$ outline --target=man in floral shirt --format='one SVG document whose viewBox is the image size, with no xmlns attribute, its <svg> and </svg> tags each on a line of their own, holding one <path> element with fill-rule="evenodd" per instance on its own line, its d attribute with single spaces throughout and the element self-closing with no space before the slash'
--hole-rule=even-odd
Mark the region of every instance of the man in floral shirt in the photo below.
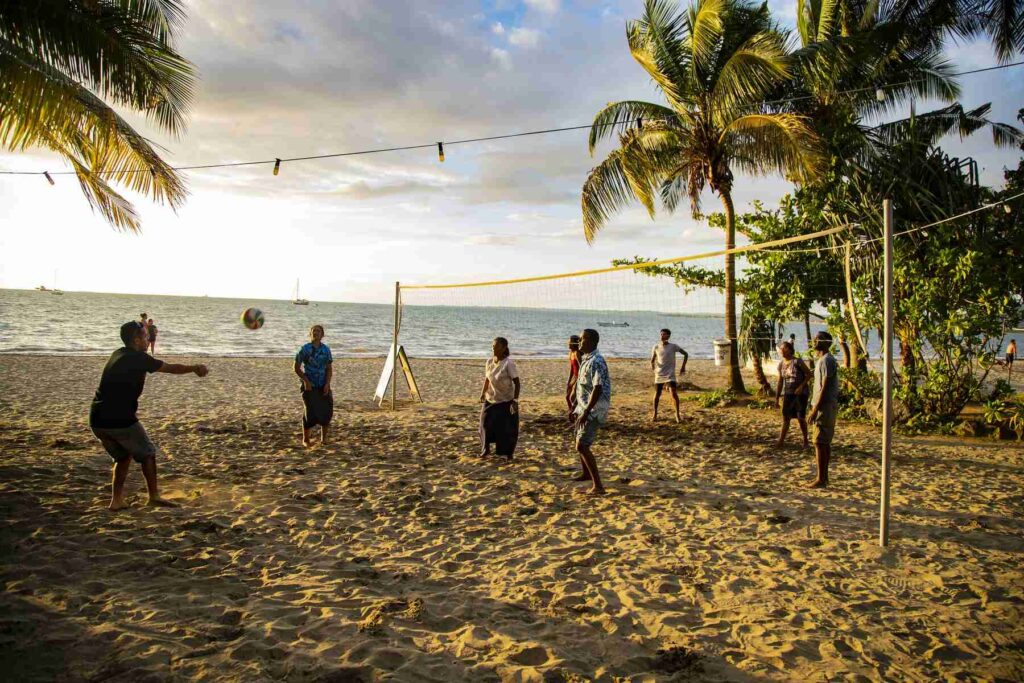
<svg viewBox="0 0 1024 683">
<path fill-rule="evenodd" d="M 332 355 L 328 346 L 322 343 L 324 328 L 320 324 L 310 327 L 310 342 L 302 346 L 295 358 L 294 370 L 302 382 L 302 397 L 304 405 L 304 413 L 302 423 L 302 444 L 306 447 L 311 446 L 311 432 L 314 426 L 320 425 L 321 444 L 326 444 L 329 425 L 333 415 L 333 398 L 331 394 L 332 362 Z"/>
<path fill-rule="evenodd" d="M 612 389 L 607 363 L 598 351 L 599 333 L 592 329 L 585 329 L 581 336 L 579 349 L 581 354 L 580 366 L 576 386 L 576 416 L 575 431 L 576 449 L 580 456 L 583 471 L 576 477 L 574 481 L 592 481 L 591 494 L 601 494 L 605 493 L 591 447 L 595 440 L 599 427 L 607 421 Z"/>
</svg>

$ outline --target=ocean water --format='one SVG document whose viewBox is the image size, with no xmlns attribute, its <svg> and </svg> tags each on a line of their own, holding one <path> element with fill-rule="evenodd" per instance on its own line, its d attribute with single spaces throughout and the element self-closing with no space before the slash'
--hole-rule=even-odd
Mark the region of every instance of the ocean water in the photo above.
<svg viewBox="0 0 1024 683">
<path fill-rule="evenodd" d="M 307 338 L 309 326 L 318 322 L 326 328 L 326 342 L 336 357 L 384 357 L 391 344 L 394 312 L 391 305 L 333 302 L 312 302 L 307 306 L 296 306 L 289 301 L 67 292 L 62 296 L 30 290 L 0 290 L 0 353 L 105 355 L 120 346 L 119 326 L 147 311 L 159 327 L 156 355 L 263 356 L 291 356 Z M 506 336 L 516 356 L 559 357 L 565 353 L 567 337 L 591 326 L 601 333 L 600 349 L 607 357 L 647 357 L 663 326 L 673 330 L 672 340 L 684 347 L 693 358 L 713 358 L 713 339 L 723 336 L 723 317 L 671 314 L 642 311 L 608 311 L 430 306 L 403 306 L 400 340 L 411 357 L 485 357 L 490 355 L 490 340 L 496 336 Z M 240 324 L 241 311 L 253 305 L 264 312 L 266 323 L 261 330 L 251 331 Z M 600 322 L 629 322 L 629 327 L 601 327 Z M 802 324 L 786 329 L 803 339 Z M 868 340 L 872 353 L 877 353 L 877 339 Z"/>
</svg>

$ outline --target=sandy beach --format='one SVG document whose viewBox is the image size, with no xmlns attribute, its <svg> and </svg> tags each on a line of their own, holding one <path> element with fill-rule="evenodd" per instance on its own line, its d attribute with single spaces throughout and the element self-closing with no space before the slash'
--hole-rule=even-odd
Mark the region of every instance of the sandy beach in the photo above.
<svg viewBox="0 0 1024 683">
<path fill-rule="evenodd" d="M 682 424 L 649 421 L 649 368 L 644 361 L 610 361 L 615 390 L 610 423 L 594 447 L 610 495 L 594 500 L 568 479 L 577 468 L 564 415 L 562 361 L 518 361 L 523 380 L 522 433 L 515 462 L 501 465 L 475 457 L 481 361 L 412 361 L 426 402 L 402 401 L 398 413 L 378 409 L 371 399 L 382 360 L 343 360 L 335 363 L 335 442 L 309 451 L 298 446 L 300 399 L 288 359 L 204 359 L 212 371 L 206 379 L 153 375 L 142 398 L 140 416 L 156 445 L 163 492 L 181 508 L 146 508 L 142 476 L 134 465 L 128 483 L 132 509 L 108 513 L 110 461 L 87 428 L 88 405 L 106 358 L 2 356 L 0 360 L 0 580 L 0 667 L 6 680 L 168 681 L 182 680 L 395 681 L 969 681 L 1024 680 L 1024 449 L 1014 442 L 938 437 L 897 438 L 894 459 L 892 548 L 878 549 L 879 435 L 875 427 L 839 423 L 830 490 L 806 491 L 814 457 L 794 447 L 775 452 L 776 413 L 740 406 L 708 410 L 684 400 Z M 689 379 L 700 387 L 717 387 L 713 365 L 695 361 Z"/>
</svg>

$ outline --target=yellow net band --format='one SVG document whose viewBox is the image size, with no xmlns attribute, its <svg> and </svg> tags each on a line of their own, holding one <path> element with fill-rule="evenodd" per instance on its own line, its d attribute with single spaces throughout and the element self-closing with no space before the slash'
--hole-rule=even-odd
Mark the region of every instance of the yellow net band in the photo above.
<svg viewBox="0 0 1024 683">
<path fill-rule="evenodd" d="M 730 253 L 735 254 L 781 246 L 835 234 L 844 230 L 849 226 L 844 224 L 840 226 L 802 235 L 734 248 L 637 264 L 633 264 L 565 273 L 504 280 L 464 283 L 420 285 L 400 285 L 401 289 L 445 289 L 478 287 L 526 283 L 560 279 L 639 269 L 655 266 L 667 265 L 725 255 Z"/>
</svg>

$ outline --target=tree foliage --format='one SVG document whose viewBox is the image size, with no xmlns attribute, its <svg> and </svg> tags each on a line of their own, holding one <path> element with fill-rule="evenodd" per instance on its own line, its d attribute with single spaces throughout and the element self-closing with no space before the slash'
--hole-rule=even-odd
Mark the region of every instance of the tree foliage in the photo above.
<svg viewBox="0 0 1024 683">
<path fill-rule="evenodd" d="M 64 157 L 71 166 L 88 201 L 113 227 L 135 231 L 140 227 L 139 215 L 129 201 L 114 189 L 115 183 L 177 208 L 187 194 L 183 179 L 161 158 L 156 147 L 127 123 L 114 107 L 144 112 L 149 120 L 174 136 L 183 133 L 195 80 L 194 67 L 172 48 L 173 36 L 185 19 L 180 0 L 32 0 L 31 2 L 0 2 L 0 148 L 20 152 L 32 147 L 47 148 Z"/>
</svg>

